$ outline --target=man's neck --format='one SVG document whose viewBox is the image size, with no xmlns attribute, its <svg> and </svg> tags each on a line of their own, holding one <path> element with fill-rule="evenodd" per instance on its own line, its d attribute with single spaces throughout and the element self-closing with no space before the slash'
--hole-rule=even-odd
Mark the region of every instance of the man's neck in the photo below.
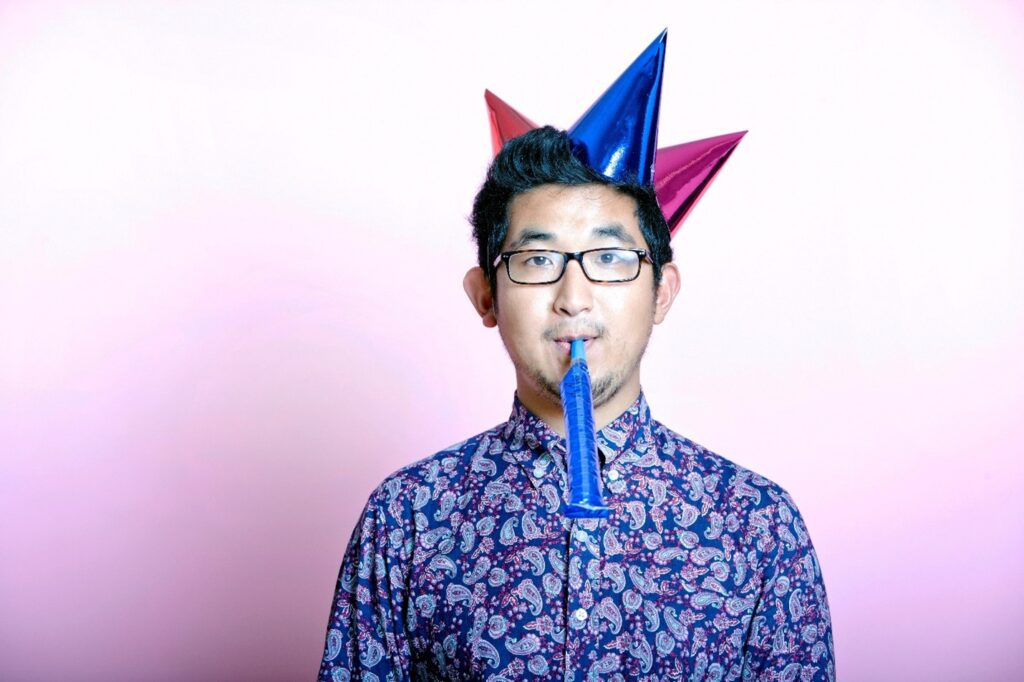
<svg viewBox="0 0 1024 682">
<path fill-rule="evenodd" d="M 565 436 L 564 413 L 560 400 L 556 401 L 551 396 L 537 392 L 520 379 L 517 388 L 517 397 L 528 410 L 542 420 L 556 433 L 563 437 Z M 616 394 L 599 406 L 595 406 L 594 411 L 595 430 L 600 430 L 615 420 L 635 402 L 640 393 L 640 384 L 638 378 L 622 385 Z"/>
</svg>

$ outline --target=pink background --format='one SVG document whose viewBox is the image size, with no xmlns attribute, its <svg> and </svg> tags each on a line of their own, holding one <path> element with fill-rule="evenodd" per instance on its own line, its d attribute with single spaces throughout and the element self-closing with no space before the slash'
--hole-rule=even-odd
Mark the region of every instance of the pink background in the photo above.
<svg viewBox="0 0 1024 682">
<path fill-rule="evenodd" d="M 439 3 L 185 2 L 0 3 L 0 678 L 96 680 L 310 679 L 315 675 L 339 562 L 366 496 L 387 473 L 505 419 L 512 401 L 513 375 L 496 333 L 482 328 L 460 289 L 461 275 L 475 258 L 465 217 L 490 155 L 482 92 L 487 86 L 535 120 L 567 126 L 665 25 L 670 32 L 660 140 L 665 145 L 745 128 L 751 131 L 674 243 L 684 288 L 668 322 L 655 330 L 643 381 L 656 418 L 704 445 L 783 484 L 799 502 L 817 546 L 832 606 L 840 680 L 1022 680 L 1024 408 L 1024 9 L 1008 2 L 808 2 L 638 4 L 626 15 L 622 3 Z"/>
</svg>

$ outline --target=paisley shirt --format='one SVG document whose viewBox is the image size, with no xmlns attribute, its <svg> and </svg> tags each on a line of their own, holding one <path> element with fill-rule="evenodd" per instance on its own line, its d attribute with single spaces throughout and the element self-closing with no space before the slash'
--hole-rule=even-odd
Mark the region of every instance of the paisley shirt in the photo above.
<svg viewBox="0 0 1024 682">
<path fill-rule="evenodd" d="M 568 519 L 563 512 L 567 496 L 564 440 L 516 400 L 508 422 L 391 474 L 371 495 L 350 542 L 340 572 L 320 676 L 322 681 L 477 680 L 560 680 L 576 682 L 595 680 L 835 680 L 833 646 L 828 603 L 819 565 L 802 518 L 788 494 L 776 484 L 705 449 L 653 420 L 642 394 L 630 408 L 598 433 L 605 502 L 613 509 L 609 519 Z"/>
</svg>

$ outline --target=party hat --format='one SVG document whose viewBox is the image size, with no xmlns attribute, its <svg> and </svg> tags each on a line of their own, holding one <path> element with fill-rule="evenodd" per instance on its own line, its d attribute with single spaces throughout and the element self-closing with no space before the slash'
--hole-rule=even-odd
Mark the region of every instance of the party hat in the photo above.
<svg viewBox="0 0 1024 682">
<path fill-rule="evenodd" d="M 658 202 L 673 236 L 747 132 L 743 131 L 680 144 L 657 150 L 653 183 Z"/>
<path fill-rule="evenodd" d="M 488 109 L 491 126 L 493 151 L 496 156 L 506 141 L 538 127 L 535 123 L 518 112 L 498 97 L 488 90 L 485 90 L 485 99 Z"/>
<path fill-rule="evenodd" d="M 673 236 L 740 141 L 746 131 L 695 141 L 656 150 L 661 88 L 667 35 L 664 30 L 590 107 L 568 131 L 576 155 L 582 161 L 612 181 L 652 185 Z M 489 91 L 484 92 L 490 118 L 493 148 L 496 154 L 507 141 L 539 126 Z"/>
<path fill-rule="evenodd" d="M 650 185 L 654 170 L 661 88 L 667 35 L 667 30 L 662 32 L 599 98 L 568 131 L 576 155 L 582 161 L 613 181 Z"/>
</svg>

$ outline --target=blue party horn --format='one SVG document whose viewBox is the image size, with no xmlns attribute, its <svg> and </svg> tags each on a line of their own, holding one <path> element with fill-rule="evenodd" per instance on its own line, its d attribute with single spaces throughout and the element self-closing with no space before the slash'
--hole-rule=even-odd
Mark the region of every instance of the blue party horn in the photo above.
<svg viewBox="0 0 1024 682">
<path fill-rule="evenodd" d="M 571 342 L 571 364 L 560 386 L 567 440 L 567 462 L 569 497 L 566 514 L 572 518 L 606 518 L 610 512 L 601 495 L 598 454 L 596 442 L 590 377 L 584 350 L 584 340 L 576 339 Z"/>
</svg>

